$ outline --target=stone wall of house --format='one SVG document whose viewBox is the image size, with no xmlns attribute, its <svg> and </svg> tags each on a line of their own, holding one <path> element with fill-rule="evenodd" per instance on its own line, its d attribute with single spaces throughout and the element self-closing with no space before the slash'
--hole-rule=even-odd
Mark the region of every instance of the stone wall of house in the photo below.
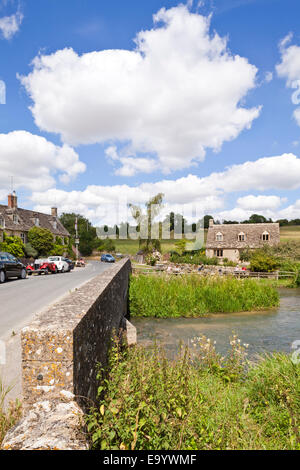
<svg viewBox="0 0 300 470">
<path fill-rule="evenodd" d="M 23 398 L 25 413 L 23 420 L 6 437 L 3 443 L 3 449 L 24 448 L 64 448 L 86 448 L 86 444 L 79 431 L 79 423 L 84 409 L 96 402 L 98 384 L 96 377 L 98 364 L 106 365 L 112 336 L 128 331 L 128 343 L 133 344 L 136 340 L 135 328 L 128 322 L 128 291 L 131 268 L 130 260 L 124 258 L 109 269 L 82 286 L 42 313 L 27 327 L 22 330 L 21 338 L 22 348 L 22 364 Z"/>
</svg>

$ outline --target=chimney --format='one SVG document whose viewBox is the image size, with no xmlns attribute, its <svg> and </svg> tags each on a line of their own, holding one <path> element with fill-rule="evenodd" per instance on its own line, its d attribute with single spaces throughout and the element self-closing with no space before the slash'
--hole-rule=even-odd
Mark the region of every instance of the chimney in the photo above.
<svg viewBox="0 0 300 470">
<path fill-rule="evenodd" d="M 16 209 L 17 207 L 17 197 L 15 191 L 12 192 L 12 193 L 8 195 L 8 207 L 11 209 Z"/>
<path fill-rule="evenodd" d="M 209 219 L 209 227 L 212 227 L 214 224 L 214 219 Z"/>
<path fill-rule="evenodd" d="M 57 212 L 57 208 L 56 207 L 52 207 L 51 210 L 51 214 L 53 217 L 57 217 L 58 213 Z"/>
</svg>

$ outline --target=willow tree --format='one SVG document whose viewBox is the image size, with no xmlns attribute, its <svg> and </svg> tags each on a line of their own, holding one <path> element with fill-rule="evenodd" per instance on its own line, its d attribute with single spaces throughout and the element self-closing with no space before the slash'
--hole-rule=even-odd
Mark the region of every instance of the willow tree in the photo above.
<svg viewBox="0 0 300 470">
<path fill-rule="evenodd" d="M 133 204 L 129 204 L 133 218 L 134 218 L 137 224 L 137 231 L 140 234 L 139 239 L 139 248 L 146 252 L 150 252 L 154 250 L 154 249 L 160 251 L 161 247 L 159 237 L 159 224 L 155 225 L 155 220 L 161 211 L 163 207 L 163 200 L 164 194 L 159 192 L 156 196 L 152 197 L 149 201 L 145 203 L 145 211 L 139 206 Z M 152 238 L 154 231 L 156 236 Z"/>
</svg>

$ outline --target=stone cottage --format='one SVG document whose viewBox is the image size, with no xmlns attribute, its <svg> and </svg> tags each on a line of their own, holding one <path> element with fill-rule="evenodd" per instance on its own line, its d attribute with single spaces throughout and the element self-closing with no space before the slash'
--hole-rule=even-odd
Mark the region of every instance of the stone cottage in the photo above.
<svg viewBox="0 0 300 470">
<path fill-rule="evenodd" d="M 27 242 L 28 231 L 35 226 L 47 229 L 53 234 L 53 237 L 61 237 L 63 244 L 67 244 L 70 236 L 69 232 L 64 227 L 58 219 L 57 208 L 51 208 L 51 215 L 29 210 L 18 208 L 16 192 L 8 195 L 8 205 L 0 205 L 0 241 L 3 241 L 3 232 L 10 236 L 19 236 L 25 245 Z"/>
<path fill-rule="evenodd" d="M 240 261 L 240 251 L 246 248 L 255 249 L 262 247 L 265 243 L 271 246 L 277 245 L 280 241 L 280 232 L 278 223 L 241 224 L 214 224 L 213 219 L 210 219 L 207 237 L 206 248 L 206 257 L 217 257 L 222 259 L 226 258 L 231 261 L 236 262 Z"/>
</svg>

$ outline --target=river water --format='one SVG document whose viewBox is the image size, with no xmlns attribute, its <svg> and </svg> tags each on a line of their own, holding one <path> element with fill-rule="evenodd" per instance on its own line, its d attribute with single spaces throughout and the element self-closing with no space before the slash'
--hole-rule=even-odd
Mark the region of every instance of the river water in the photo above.
<svg viewBox="0 0 300 470">
<path fill-rule="evenodd" d="M 229 348 L 229 339 L 234 331 L 243 343 L 249 344 L 248 353 L 249 357 L 254 359 L 256 355 L 266 352 L 282 351 L 289 353 L 293 352 L 291 346 L 293 342 L 300 339 L 300 289 L 280 289 L 280 306 L 275 309 L 265 311 L 228 314 L 215 314 L 202 318 L 172 318 L 168 319 L 146 318 L 132 318 L 131 322 L 136 326 L 138 335 L 138 343 L 147 346 L 156 341 L 164 346 L 171 357 L 175 355 L 181 341 L 188 345 L 191 339 L 203 335 L 216 342 L 216 350 L 225 355 Z"/>
</svg>

